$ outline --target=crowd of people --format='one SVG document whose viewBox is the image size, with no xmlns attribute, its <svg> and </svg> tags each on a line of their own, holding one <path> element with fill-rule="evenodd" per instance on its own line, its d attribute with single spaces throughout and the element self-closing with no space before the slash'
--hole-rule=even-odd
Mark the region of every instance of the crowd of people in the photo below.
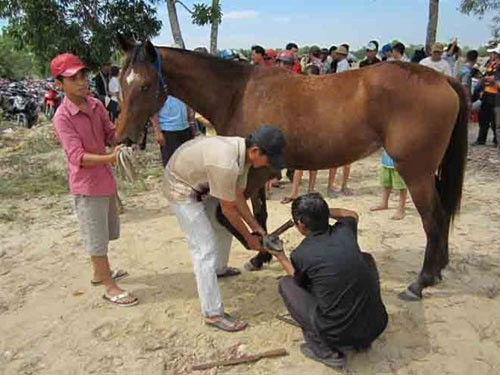
<svg viewBox="0 0 500 375">
<path fill-rule="evenodd" d="M 250 210 L 244 193 L 249 168 L 271 167 L 278 171 L 284 168 L 285 137 L 278 127 L 263 124 L 245 137 L 197 137 L 201 125 L 208 133 L 213 132 L 210 122 L 177 98 L 170 96 L 152 120 L 155 137 L 161 148 L 162 163 L 165 169 L 164 190 L 188 242 L 195 275 L 202 313 L 206 324 L 230 332 L 245 330 L 247 323 L 231 316 L 225 311 L 218 283 L 219 278 L 237 276 L 241 271 L 227 265 L 233 236 L 217 217 L 218 207 L 234 229 L 244 238 L 248 250 L 269 251 L 279 261 L 287 275 L 279 281 L 279 292 L 292 317 L 301 326 L 305 341 L 301 348 L 303 355 L 331 367 L 344 366 L 346 350 L 367 350 L 371 344 L 387 327 L 388 317 L 381 296 L 377 269 L 373 257 L 361 251 L 358 242 L 358 216 L 354 211 L 329 207 L 321 195 L 314 193 L 316 171 L 310 171 L 309 194 L 299 196 L 298 191 L 303 171 L 292 171 L 292 192 L 282 203 L 292 203 L 291 214 L 295 227 L 305 237 L 289 258 L 283 253 L 264 248 L 263 239 L 267 234 Z M 53 59 L 51 66 L 52 75 L 65 93 L 65 97 L 54 118 L 55 130 L 68 159 L 70 192 L 73 196 L 83 242 L 93 267 L 92 285 L 105 285 L 104 300 L 118 306 L 133 306 L 139 302 L 137 297 L 119 287 L 115 281 L 128 274 L 122 270 L 112 270 L 107 257 L 109 241 L 118 238 L 120 228 L 116 202 L 117 188 L 111 165 L 116 162 L 122 146 L 116 146 L 113 122 L 120 99 L 116 78 L 117 72 L 101 70 L 96 79 L 101 101 L 90 97 L 85 65 L 76 55 L 62 54 Z M 468 51 L 464 65 L 459 66 L 458 47 L 455 41 L 445 49 L 441 43 L 434 43 L 430 57 L 418 56 L 419 63 L 446 75 L 458 77 L 465 87 L 471 108 L 476 94 L 480 92 L 481 99 L 479 144 L 484 144 L 489 126 L 495 126 L 494 110 L 498 110 L 498 99 L 500 46 L 493 49 L 482 91 L 472 86 L 477 51 Z M 343 73 L 353 68 L 347 44 L 327 49 L 312 46 L 306 56 L 299 58 L 297 44 L 289 43 L 283 51 L 266 50 L 260 46 L 252 47 L 251 64 L 280 67 L 296 74 L 318 75 Z M 398 175 L 393 159 L 384 151 L 380 179 L 383 190 L 382 203 L 372 210 L 387 209 L 390 192 L 397 189 L 401 196 L 394 219 L 403 219 L 407 194 L 403 179 Z M 408 61 L 403 43 L 385 45 L 379 50 L 379 43 L 374 40 L 366 45 L 366 57 L 358 64 L 361 69 L 386 61 Z M 342 166 L 344 176 L 339 189 L 335 187 L 336 168 L 329 171 L 328 195 L 351 194 L 348 185 L 350 165 Z M 220 53 L 224 59 L 243 59 L 237 51 L 227 50 Z M 113 151 L 107 154 L 105 146 L 111 146 Z M 206 49 L 199 48 L 197 53 L 207 53 Z M 335 219 L 336 223 L 330 226 L 329 219 Z"/>
</svg>

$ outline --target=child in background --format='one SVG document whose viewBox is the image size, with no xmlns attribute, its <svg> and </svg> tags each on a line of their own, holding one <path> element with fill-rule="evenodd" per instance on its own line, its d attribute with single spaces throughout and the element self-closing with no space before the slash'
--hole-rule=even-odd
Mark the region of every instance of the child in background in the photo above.
<svg viewBox="0 0 500 375">
<path fill-rule="evenodd" d="M 405 207 L 407 195 L 407 191 L 405 183 L 395 168 L 394 162 L 384 149 L 381 160 L 382 166 L 380 176 L 380 183 L 383 188 L 382 201 L 380 205 L 371 208 L 371 211 L 376 211 L 388 209 L 389 198 L 392 190 L 399 190 L 400 197 L 399 198 L 399 203 L 396 212 L 391 219 L 396 220 L 400 220 L 404 218 L 405 214 Z"/>
</svg>

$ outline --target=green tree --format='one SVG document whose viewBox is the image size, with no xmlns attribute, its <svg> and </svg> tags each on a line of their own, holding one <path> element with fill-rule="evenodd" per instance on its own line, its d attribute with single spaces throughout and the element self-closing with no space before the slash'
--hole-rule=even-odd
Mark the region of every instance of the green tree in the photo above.
<svg viewBox="0 0 500 375">
<path fill-rule="evenodd" d="M 0 34 L 0 77 L 3 77 L 11 79 L 21 79 L 30 76 L 38 76 L 39 72 L 35 63 L 33 54 L 25 50 L 20 50 L 16 48 L 15 43 L 7 34 Z"/>
<path fill-rule="evenodd" d="M 140 39 L 150 38 L 158 35 L 162 24 L 157 18 L 156 9 L 152 0 L 0 0 L 0 17 L 7 19 L 6 33 L 15 41 L 18 48 L 31 49 L 41 63 L 46 63 L 57 54 L 63 52 L 72 52 L 81 56 L 91 68 L 97 67 L 110 60 L 115 50 L 117 32 Z"/>
<path fill-rule="evenodd" d="M 218 31 L 218 27 L 222 20 L 222 12 L 220 2 L 220 0 L 212 0 L 210 5 L 203 3 L 196 3 L 190 8 L 180 0 L 166 0 L 167 8 L 174 42 L 184 48 L 185 47 L 177 15 L 176 4 L 180 5 L 191 15 L 192 23 L 199 26 L 204 26 L 210 24 L 211 28 L 210 37 L 210 53 L 215 54 L 217 51 Z"/>
<path fill-rule="evenodd" d="M 493 34 L 496 39 L 500 39 L 500 0 L 461 0 L 460 9 L 462 13 L 476 15 L 482 17 L 485 15 L 492 16 L 492 28 Z"/>
</svg>

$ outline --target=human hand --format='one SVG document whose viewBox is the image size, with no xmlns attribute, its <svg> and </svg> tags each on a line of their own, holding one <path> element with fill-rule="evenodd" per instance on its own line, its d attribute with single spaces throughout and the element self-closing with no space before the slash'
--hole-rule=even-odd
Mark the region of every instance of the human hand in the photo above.
<svg viewBox="0 0 500 375">
<path fill-rule="evenodd" d="M 123 146 L 123 145 L 120 144 L 115 146 L 111 155 L 111 163 L 114 164 L 116 163 L 118 159 L 118 155 L 121 150 Z"/>
<path fill-rule="evenodd" d="M 262 245 L 262 241 L 260 236 L 256 234 L 252 234 L 245 239 L 248 247 L 251 250 L 261 251 L 265 249 L 263 247 Z"/>
<path fill-rule="evenodd" d="M 154 133 L 154 135 L 156 143 L 160 145 L 160 146 L 164 146 L 165 144 L 165 139 L 162 132 L 159 130 L 155 130 Z"/>
</svg>

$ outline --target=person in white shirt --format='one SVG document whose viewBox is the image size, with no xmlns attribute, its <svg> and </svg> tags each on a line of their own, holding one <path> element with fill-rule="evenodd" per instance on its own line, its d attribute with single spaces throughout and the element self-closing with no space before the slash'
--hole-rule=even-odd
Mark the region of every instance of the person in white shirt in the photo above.
<svg viewBox="0 0 500 375">
<path fill-rule="evenodd" d="M 432 46 L 432 55 L 420 61 L 420 65 L 426 66 L 448 76 L 452 76 L 452 71 L 451 71 L 449 63 L 442 58 L 444 47 L 442 43 L 434 43 Z"/>
<path fill-rule="evenodd" d="M 116 66 L 112 66 L 110 72 L 111 76 L 108 87 L 108 94 L 110 98 L 110 101 L 107 106 L 110 115 L 111 121 L 115 121 L 118 116 L 119 112 L 119 104 L 120 86 L 118 78 L 119 72 L 119 68 Z"/>
<path fill-rule="evenodd" d="M 350 66 L 347 57 L 349 52 L 345 45 L 340 45 L 335 52 L 335 59 L 337 64 L 335 73 L 339 73 L 346 72 L 350 70 Z M 337 168 L 332 168 L 329 172 L 329 177 L 328 181 L 327 194 L 330 197 L 337 197 L 339 190 L 335 185 L 335 181 L 337 172 Z M 351 168 L 350 164 L 343 166 L 343 172 L 342 181 L 340 189 L 340 193 L 347 195 L 351 195 L 352 193 L 348 186 L 348 181 L 350 173 Z"/>
<path fill-rule="evenodd" d="M 335 58 L 337 61 L 336 73 L 339 73 L 344 72 L 349 70 L 350 68 L 347 58 L 348 53 L 347 48 L 341 45 L 335 52 Z"/>
</svg>

